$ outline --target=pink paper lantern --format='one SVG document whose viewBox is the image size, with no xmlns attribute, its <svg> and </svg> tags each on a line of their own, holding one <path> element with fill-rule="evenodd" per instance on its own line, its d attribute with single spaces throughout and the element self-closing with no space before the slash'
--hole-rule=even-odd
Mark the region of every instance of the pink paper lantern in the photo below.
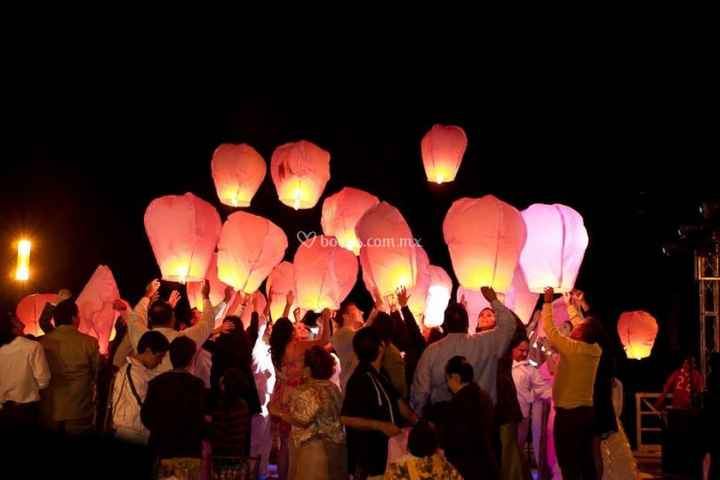
<svg viewBox="0 0 720 480">
<path fill-rule="evenodd" d="M 618 321 L 617 330 L 625 350 L 627 358 L 639 360 L 650 356 L 658 330 L 658 326 L 655 318 L 650 314 L 644 311 L 632 311 L 622 313 Z"/>
<path fill-rule="evenodd" d="M 295 268 L 292 262 L 284 261 L 274 267 L 267 280 L 265 286 L 265 292 L 268 298 L 271 302 L 271 317 L 276 320 L 281 317 L 284 311 L 288 292 L 295 291 Z M 292 313 L 297 305 L 297 301 L 290 307 L 289 316 L 292 317 Z"/>
<path fill-rule="evenodd" d="M 222 144 L 214 150 L 211 162 L 211 170 L 217 193 L 220 200 L 223 204 L 235 207 L 249 207 L 252 199 L 259 188 L 266 174 L 267 167 L 263 158 L 254 148 L 246 144 Z"/>
<path fill-rule="evenodd" d="M 452 289 L 452 280 L 445 270 L 438 266 L 432 265 L 429 267 L 430 277 L 430 283 L 427 294 L 424 318 L 424 325 L 430 328 L 441 325 L 444 320 L 444 313 L 451 297 Z"/>
<path fill-rule="evenodd" d="M 205 277 L 210 283 L 210 301 L 212 305 L 216 305 L 223 301 L 225 296 L 225 289 L 229 286 L 218 279 L 217 268 L 217 254 L 213 254 L 208 270 Z M 191 307 L 203 311 L 203 301 L 201 292 L 204 281 L 198 282 L 188 282 L 186 288 L 189 303 Z"/>
<path fill-rule="evenodd" d="M 220 234 L 221 226 L 221 219 L 215 208 L 210 204 L 190 193 L 181 196 L 171 195 L 158 198 L 152 201 L 146 209 L 144 220 L 146 232 L 164 280 L 184 283 L 188 281 L 202 281 L 207 271 Z"/>
<path fill-rule="evenodd" d="M 355 233 L 355 227 L 360 218 L 371 208 L 379 204 L 379 199 L 373 195 L 365 191 L 349 187 L 346 187 L 325 199 L 322 206 L 321 223 L 324 235 L 334 236 L 342 247 L 351 251 L 357 256 L 360 252 L 360 244 Z"/>
<path fill-rule="evenodd" d="M 428 181 L 434 182 L 439 184 L 454 181 L 463 158 L 468 142 L 465 132 L 461 127 L 436 124 L 426 133 L 421 142 L 421 151 L 425 170 Z"/>
<path fill-rule="evenodd" d="M 467 289 L 479 291 L 482 286 L 492 287 L 498 292 L 506 292 L 510 287 L 513 276 L 525 239 L 525 226 L 519 212 L 512 206 L 491 195 L 487 195 L 480 198 L 462 198 L 454 202 L 447 213 L 443 225 L 443 235 L 450 252 L 454 272 L 460 284 Z"/>
<path fill-rule="evenodd" d="M 295 209 L 306 209 L 313 208 L 317 203 L 330 177 L 330 153 L 310 142 L 302 140 L 298 142 L 287 143 L 275 149 L 271 159 L 271 175 L 281 202 Z"/>
<path fill-rule="evenodd" d="M 515 270 L 510 288 L 505 297 L 505 305 L 516 313 L 524 324 L 528 324 L 531 319 L 538 301 L 539 294 L 530 292 L 527 286 L 522 271 L 519 266 Z"/>
<path fill-rule="evenodd" d="M 520 257 L 520 264 L 530 291 L 534 293 L 542 293 L 546 287 L 553 287 L 556 293 L 564 293 L 572 290 L 588 244 L 588 235 L 581 216 L 572 208 L 562 205 L 533 204 L 521 213 L 527 228 L 527 240 Z"/>
<path fill-rule="evenodd" d="M 403 286 L 408 289 L 412 289 L 415 285 L 417 277 L 417 266 L 415 241 L 410 228 L 401 214 L 395 207 L 386 202 L 382 202 L 366 212 L 356 225 L 356 234 L 362 245 L 360 255 L 364 283 L 369 292 L 377 288 L 382 296 L 394 294 L 396 289 Z"/>
<path fill-rule="evenodd" d="M 108 346 L 117 315 L 113 305 L 114 301 L 121 298 L 117 285 L 111 270 L 106 265 L 99 265 L 75 301 L 78 307 L 80 323 L 78 329 L 82 333 L 95 337 L 98 341 L 101 354 L 107 354 Z"/>
<path fill-rule="evenodd" d="M 223 226 L 218 245 L 217 267 L 219 280 L 231 286 L 236 290 L 241 290 L 247 293 L 254 293 L 277 264 L 282 261 L 288 244 L 286 236 L 282 229 L 267 219 L 263 217 L 240 211 L 230 215 Z"/>
<path fill-rule="evenodd" d="M 43 335 L 44 333 L 39 324 L 39 320 L 44 308 L 47 303 L 55 304 L 61 300 L 58 294 L 31 294 L 23 298 L 18 304 L 16 310 L 16 314 L 18 318 L 24 325 L 24 334 L 30 334 L 37 337 Z"/>
<path fill-rule="evenodd" d="M 408 291 L 410 297 L 408 301 L 408 307 L 415 316 L 418 317 L 425 312 L 427 296 L 431 281 L 430 263 L 426 252 L 420 245 L 416 245 L 416 256 L 417 274 L 415 287 Z"/>
<path fill-rule="evenodd" d="M 340 247 L 334 237 L 318 236 L 305 240 L 298 248 L 294 256 L 296 295 L 296 302 L 301 308 L 320 313 L 324 308 L 337 309 L 351 291 L 357 279 L 358 267 L 357 260 L 352 252 Z"/>
</svg>

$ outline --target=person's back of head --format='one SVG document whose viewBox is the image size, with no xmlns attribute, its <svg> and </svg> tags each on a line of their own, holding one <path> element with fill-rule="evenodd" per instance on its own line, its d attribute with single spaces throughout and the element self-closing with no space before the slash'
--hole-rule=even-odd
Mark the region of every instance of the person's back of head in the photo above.
<svg viewBox="0 0 720 480">
<path fill-rule="evenodd" d="M 432 327 L 429 332 L 428 337 L 427 343 L 429 345 L 443 338 L 444 334 L 440 327 Z"/>
<path fill-rule="evenodd" d="M 438 448 L 438 442 L 436 430 L 434 428 L 429 422 L 421 420 L 411 430 L 408 437 L 407 447 L 410 454 L 416 457 L 428 457 L 434 455 Z"/>
<path fill-rule="evenodd" d="M 173 308 L 167 302 L 158 300 L 149 307 L 148 314 L 150 328 L 163 327 L 168 328 L 172 328 L 174 319 L 174 315 Z"/>
<path fill-rule="evenodd" d="M 58 303 L 53 312 L 53 316 L 56 327 L 63 325 L 74 325 L 79 313 L 77 305 L 73 299 L 67 299 Z"/>
<path fill-rule="evenodd" d="M 370 327 L 364 327 L 356 332 L 353 338 L 353 349 L 358 359 L 359 363 L 364 364 L 370 364 L 374 362 L 380 353 L 381 341 L 379 336 L 376 330 Z"/>
<path fill-rule="evenodd" d="M 391 315 L 385 312 L 379 312 L 376 316 L 371 326 L 377 333 L 380 340 L 388 344 L 392 342 L 394 329 L 394 321 Z"/>
<path fill-rule="evenodd" d="M 251 389 L 248 377 L 243 371 L 237 368 L 228 368 L 223 374 L 221 381 L 222 400 L 225 408 L 234 408 L 240 404 L 240 402 L 249 396 Z"/>
<path fill-rule="evenodd" d="M 319 380 L 329 380 L 335 372 L 336 362 L 333 356 L 323 348 L 319 346 L 315 346 L 305 351 L 304 364 L 310 371 L 312 378 Z"/>
<path fill-rule="evenodd" d="M 461 383 L 466 384 L 471 383 L 474 379 L 474 369 L 464 356 L 454 356 L 446 363 L 446 374 L 448 377 L 454 374 L 458 375 Z"/>
<path fill-rule="evenodd" d="M 468 333 L 469 324 L 467 312 L 462 305 L 456 303 L 452 303 L 445 309 L 443 328 L 449 333 Z"/>
<path fill-rule="evenodd" d="M 282 367 L 285 351 L 288 345 L 292 340 L 294 336 L 294 331 L 295 327 L 289 319 L 282 317 L 273 324 L 269 340 L 270 352 L 272 361 L 275 368 L 280 368 Z"/>
<path fill-rule="evenodd" d="M 185 369 L 189 367 L 196 352 L 197 346 L 193 340 L 185 336 L 179 336 L 170 343 L 169 350 L 170 358 L 173 368 L 178 369 Z"/>
<path fill-rule="evenodd" d="M 317 322 L 320 317 L 320 314 L 315 312 L 311 310 L 308 310 L 305 314 L 302 320 L 302 323 L 309 327 L 313 328 L 318 326 Z"/>
</svg>

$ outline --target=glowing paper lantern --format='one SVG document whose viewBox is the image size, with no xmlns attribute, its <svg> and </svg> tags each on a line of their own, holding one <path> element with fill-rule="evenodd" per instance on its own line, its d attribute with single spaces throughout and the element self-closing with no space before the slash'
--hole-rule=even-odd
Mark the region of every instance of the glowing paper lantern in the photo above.
<svg viewBox="0 0 720 480">
<path fill-rule="evenodd" d="M 19 319 L 24 325 L 24 334 L 30 334 L 37 337 L 45 334 L 39 325 L 39 320 L 44 308 L 47 303 L 55 304 L 61 300 L 58 294 L 32 294 L 23 298 L 18 304 L 16 310 L 16 314 Z"/>
<path fill-rule="evenodd" d="M 294 256 L 296 295 L 296 302 L 302 308 L 320 313 L 324 308 L 337 309 L 352 289 L 357 279 L 358 267 L 357 259 L 351 252 L 339 246 L 333 237 L 318 236 L 305 240 L 299 247 Z"/>
<path fill-rule="evenodd" d="M 466 134 L 461 127 L 436 124 L 426 133 L 421 142 L 421 151 L 426 175 L 428 180 L 439 184 L 454 181 L 461 163 L 468 143 Z"/>
<path fill-rule="evenodd" d="M 444 313 L 451 297 L 452 287 L 452 280 L 445 270 L 438 266 L 431 265 L 429 268 L 430 276 L 430 283 L 427 296 L 425 309 L 424 324 L 429 328 L 441 325 L 444 320 Z"/>
<path fill-rule="evenodd" d="M 220 234 L 221 222 L 219 214 L 212 205 L 190 193 L 180 196 L 163 196 L 152 201 L 146 209 L 144 220 L 146 232 L 162 274 L 162 278 L 169 281 L 184 283 L 188 281 L 202 281 L 207 271 Z"/>
<path fill-rule="evenodd" d="M 330 153 L 310 142 L 304 141 L 288 143 L 276 148 L 271 159 L 271 175 L 281 202 L 295 209 L 304 209 L 313 208 L 317 203 L 324 190 L 326 184 L 330 178 Z"/>
<path fill-rule="evenodd" d="M 18 243 L 18 257 L 15 278 L 19 281 L 27 281 L 29 278 L 29 270 L 31 246 L 31 242 L 28 240 L 20 240 Z"/>
<path fill-rule="evenodd" d="M 99 265 L 76 300 L 79 312 L 80 323 L 78 328 L 80 332 L 94 337 L 98 340 L 101 354 L 107 353 L 109 340 L 112 332 L 117 314 L 113 307 L 113 302 L 121 297 L 111 270 L 106 265 Z"/>
<path fill-rule="evenodd" d="M 356 234 L 362 245 L 360 253 L 360 262 L 362 267 L 363 279 L 367 289 L 371 293 L 376 286 L 382 296 L 392 295 L 398 287 L 403 286 L 410 290 L 415 286 L 417 274 L 417 267 L 415 242 L 411 230 L 399 211 L 393 206 L 386 202 L 382 202 L 366 212 L 356 226 Z"/>
<path fill-rule="evenodd" d="M 556 293 L 564 293 L 572 290 L 588 244 L 588 236 L 581 216 L 572 208 L 562 205 L 533 204 L 521 213 L 527 228 L 527 240 L 520 257 L 520 264 L 530 291 L 534 293 L 542 293 L 545 287 L 553 287 Z"/>
<path fill-rule="evenodd" d="M 487 195 L 480 198 L 462 198 L 454 202 L 446 214 L 443 225 L 443 235 L 450 252 L 454 272 L 460 284 L 467 289 L 479 291 L 482 286 L 492 287 L 498 292 L 506 292 L 510 287 L 513 276 L 525 239 L 525 226 L 521 215 L 515 208 L 491 195 Z"/>
<path fill-rule="evenodd" d="M 281 317 L 284 311 L 287 293 L 295 290 L 295 268 L 292 262 L 283 261 L 274 267 L 267 279 L 265 286 L 265 292 L 271 302 L 271 317 L 275 320 Z M 290 308 L 289 315 L 291 318 L 293 311 L 297 305 L 297 301 Z M 291 321 L 295 321 L 292 317 Z"/>
<path fill-rule="evenodd" d="M 431 280 L 430 263 L 426 252 L 420 245 L 416 245 L 416 259 L 417 271 L 416 284 L 412 289 L 408 291 L 410 297 L 408 301 L 408 307 L 416 318 L 425 313 L 427 295 Z"/>
<path fill-rule="evenodd" d="M 618 333 L 628 358 L 639 360 L 648 357 L 651 353 L 658 330 L 658 326 L 654 317 L 645 311 L 633 311 L 621 313 L 617 327 Z"/>
<path fill-rule="evenodd" d="M 277 264 L 282 261 L 287 245 L 287 237 L 280 227 L 263 217 L 244 212 L 237 212 L 230 215 L 223 226 L 218 245 L 218 255 L 217 259 L 218 277 L 221 281 L 239 290 L 249 293 L 255 292 Z"/>
<path fill-rule="evenodd" d="M 352 251 L 355 255 L 359 255 L 360 245 L 355 233 L 355 227 L 360 218 L 371 208 L 379 204 L 379 199 L 373 195 L 365 191 L 349 187 L 346 187 L 325 199 L 322 206 L 321 224 L 325 235 L 334 236 L 342 247 Z"/>
<path fill-rule="evenodd" d="M 223 204 L 235 207 L 246 207 L 250 206 L 251 201 L 261 184 L 266 174 L 267 167 L 263 158 L 254 148 L 246 144 L 222 144 L 214 151 L 211 162 L 211 170 L 217 193 L 220 200 Z"/>
<path fill-rule="evenodd" d="M 217 255 L 213 253 L 208 270 L 205 275 L 210 284 L 210 301 L 212 305 L 216 305 L 223 301 L 225 296 L 225 289 L 229 286 L 219 280 L 217 273 Z M 202 288 L 204 281 L 198 282 L 188 282 L 186 288 L 188 300 L 191 307 L 203 311 Z"/>
<path fill-rule="evenodd" d="M 525 279 L 520 267 L 516 268 L 510 288 L 505 297 L 505 305 L 516 313 L 524 324 L 528 324 L 531 319 L 539 298 L 539 294 L 530 292 L 525 281 Z"/>
</svg>

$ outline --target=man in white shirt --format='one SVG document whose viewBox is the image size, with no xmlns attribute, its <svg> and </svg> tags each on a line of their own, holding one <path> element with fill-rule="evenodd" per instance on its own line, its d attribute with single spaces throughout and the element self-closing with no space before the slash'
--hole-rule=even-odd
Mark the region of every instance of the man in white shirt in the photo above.
<svg viewBox="0 0 720 480">
<path fill-rule="evenodd" d="M 146 294 L 140 301 L 134 310 L 130 311 L 125 303 L 116 305 L 117 310 L 121 310 L 128 326 L 127 333 L 131 347 L 136 351 L 139 341 L 143 334 L 149 330 L 148 319 L 152 329 L 163 334 L 169 342 L 180 336 L 185 336 L 193 340 L 200 347 L 212 334 L 214 327 L 214 310 L 210 303 L 209 296 L 210 289 L 209 282 L 205 281 L 202 289 L 203 307 L 203 315 L 198 323 L 180 332 L 174 328 L 175 320 L 173 308 L 169 303 L 161 301 L 154 301 L 148 310 L 148 304 L 160 285 L 159 280 L 154 280 L 147 289 Z M 156 376 L 171 370 L 172 366 L 168 357 L 166 355 L 160 365 L 152 373 Z M 144 319 L 141 312 L 147 311 L 148 321 Z"/>
<path fill-rule="evenodd" d="M 341 306 L 340 310 L 336 314 L 334 320 L 335 326 L 335 330 L 330 342 L 340 360 L 340 386 L 343 391 L 357 364 L 357 359 L 354 352 L 352 343 L 356 331 L 363 326 L 364 322 L 363 317 L 363 313 L 353 302 L 347 302 Z"/>
<path fill-rule="evenodd" d="M 40 390 L 46 388 L 49 384 L 51 376 L 43 347 L 37 342 L 16 335 L 15 328 L 8 316 L 3 316 L 0 320 L 0 431 L 9 428 L 26 428 L 37 426 L 39 410 Z"/>
<path fill-rule="evenodd" d="M 163 334 L 157 331 L 151 330 L 143 334 L 138 344 L 137 352 L 128 356 L 126 366 L 120 369 L 116 375 L 111 396 L 112 401 L 111 405 L 112 419 L 116 437 L 129 442 L 146 444 L 149 437 L 149 432 L 142 422 L 140 416 L 140 411 L 146 396 L 149 381 L 153 378 L 153 370 L 161 363 L 169 348 L 169 343 Z"/>
</svg>

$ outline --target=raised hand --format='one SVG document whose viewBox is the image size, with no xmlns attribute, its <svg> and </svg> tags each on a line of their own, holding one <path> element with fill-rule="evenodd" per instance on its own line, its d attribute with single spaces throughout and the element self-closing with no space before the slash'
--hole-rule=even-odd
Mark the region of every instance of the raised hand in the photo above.
<svg viewBox="0 0 720 480">
<path fill-rule="evenodd" d="M 497 300 L 497 295 L 495 291 L 490 287 L 481 287 L 481 292 L 485 299 L 490 303 L 494 302 L 493 301 Z"/>
<path fill-rule="evenodd" d="M 465 296 L 464 294 L 461 296 L 460 303 L 465 310 L 467 311 L 467 301 Z"/>
<path fill-rule="evenodd" d="M 168 301 L 168 302 L 173 309 L 174 309 L 182 297 L 179 291 L 175 290 L 173 290 L 170 294 Z"/>
<path fill-rule="evenodd" d="M 226 286 L 225 290 L 224 291 L 224 303 L 228 304 L 232 298 L 232 297 L 235 292 L 232 286 Z"/>
<path fill-rule="evenodd" d="M 205 299 L 209 299 L 210 291 L 210 285 L 209 280 L 205 279 L 201 290 L 201 294 L 204 300 Z"/>
<path fill-rule="evenodd" d="M 553 301 L 554 291 L 552 287 L 546 287 L 544 290 L 544 302 L 547 303 L 552 303 Z"/>
<path fill-rule="evenodd" d="M 396 293 L 398 301 L 399 304 L 401 308 L 406 307 L 410 296 L 407 292 L 406 286 L 405 288 L 404 286 L 397 289 Z"/>
<path fill-rule="evenodd" d="M 147 285 L 146 289 L 145 296 L 152 299 L 155 294 L 159 291 L 161 284 L 159 280 L 158 279 L 154 279 Z"/>
</svg>

